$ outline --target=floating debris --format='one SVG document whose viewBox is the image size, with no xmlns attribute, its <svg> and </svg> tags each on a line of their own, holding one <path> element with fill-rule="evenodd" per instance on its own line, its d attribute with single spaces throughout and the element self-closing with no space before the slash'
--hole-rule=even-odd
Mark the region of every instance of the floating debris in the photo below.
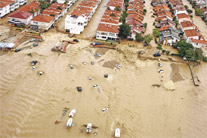
<svg viewBox="0 0 207 138">
<path fill-rule="evenodd" d="M 77 87 L 77 91 L 80 92 L 82 92 L 82 88 L 81 87 Z"/>
<path fill-rule="evenodd" d="M 70 108 L 65 107 L 62 114 L 61 119 L 63 119 L 63 118 L 66 114 L 69 109 Z"/>
<path fill-rule="evenodd" d="M 70 113 L 69 112 L 69 117 L 74 117 L 75 113 L 76 113 L 76 109 L 72 109 Z"/>
<path fill-rule="evenodd" d="M 71 118 L 69 118 L 66 125 L 67 127 L 71 127 L 72 125 L 73 119 Z"/>
<path fill-rule="evenodd" d="M 104 77 L 107 78 L 108 78 L 108 74 L 105 74 Z"/>
<path fill-rule="evenodd" d="M 104 108 L 103 107 L 102 112 L 106 112 L 108 109 L 109 108 Z"/>
<path fill-rule="evenodd" d="M 60 124 L 62 122 L 57 120 L 56 119 L 55 124 Z"/>
</svg>

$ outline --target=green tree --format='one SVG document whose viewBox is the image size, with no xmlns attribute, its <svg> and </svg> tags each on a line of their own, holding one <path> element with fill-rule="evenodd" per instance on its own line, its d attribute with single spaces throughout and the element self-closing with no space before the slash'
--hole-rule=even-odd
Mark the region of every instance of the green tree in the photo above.
<svg viewBox="0 0 207 138">
<path fill-rule="evenodd" d="M 124 24 L 126 21 L 127 14 L 126 11 L 124 11 L 121 16 L 120 21 Z"/>
<path fill-rule="evenodd" d="M 129 25 L 124 23 L 125 24 L 120 25 L 119 30 L 119 34 L 118 35 L 119 37 L 127 39 L 126 38 L 131 35 L 131 30 Z"/>
<path fill-rule="evenodd" d="M 146 23 L 143 24 L 145 29 L 147 27 L 147 23 Z"/>
<path fill-rule="evenodd" d="M 138 33 L 136 33 L 136 37 L 135 37 L 137 42 L 140 42 L 144 40 L 144 37 L 140 36 L 142 35 Z"/>
<path fill-rule="evenodd" d="M 195 54 L 196 54 L 195 58 L 196 62 L 197 60 L 201 60 L 203 57 L 203 51 L 200 49 L 195 49 Z"/>
<path fill-rule="evenodd" d="M 196 10 L 195 8 L 195 15 L 198 16 L 202 16 L 202 10 L 197 8 Z"/>
<path fill-rule="evenodd" d="M 153 30 L 153 34 L 155 37 L 159 37 L 160 36 L 160 32 L 159 29 L 155 28 Z"/>
<path fill-rule="evenodd" d="M 59 6 L 58 5 L 57 9 L 61 10 L 63 9 Z"/>
<path fill-rule="evenodd" d="M 111 13 L 110 16 L 115 17 L 116 17 L 115 13 Z"/>
<path fill-rule="evenodd" d="M 110 7 L 107 7 L 107 10 L 111 10 Z"/>
<path fill-rule="evenodd" d="M 147 42 L 147 44 L 151 42 L 152 39 L 153 41 L 153 37 L 149 34 L 147 36 L 146 34 L 144 38 L 145 42 L 146 44 Z"/>
<path fill-rule="evenodd" d="M 40 5 L 41 9 L 42 10 L 43 10 L 49 7 L 51 5 L 49 4 L 45 1 L 43 0 L 39 0 Z"/>
<path fill-rule="evenodd" d="M 121 10 L 120 6 L 116 6 L 115 9 L 117 11 L 121 11 Z"/>
<path fill-rule="evenodd" d="M 184 56 L 187 60 L 192 61 L 195 59 L 196 54 L 194 50 L 195 49 L 188 49 L 185 51 L 185 55 Z"/>
</svg>

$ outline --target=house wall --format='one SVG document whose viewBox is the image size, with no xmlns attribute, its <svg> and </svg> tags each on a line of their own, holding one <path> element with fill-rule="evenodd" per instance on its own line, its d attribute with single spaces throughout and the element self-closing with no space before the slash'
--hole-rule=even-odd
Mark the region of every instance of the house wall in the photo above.
<svg viewBox="0 0 207 138">
<path fill-rule="evenodd" d="M 86 18 L 87 17 L 80 16 L 76 18 L 69 16 L 67 16 L 65 20 L 65 29 L 68 33 L 68 31 L 73 34 L 80 34 L 84 29 Z"/>
<path fill-rule="evenodd" d="M 191 40 L 191 38 L 195 39 L 199 39 L 199 37 L 197 36 L 189 37 L 188 38 L 185 34 L 184 32 L 184 37 L 187 43 L 189 43 Z"/>
<path fill-rule="evenodd" d="M 8 21 L 13 21 L 11 20 L 20 21 L 21 23 L 25 23 L 23 24 L 28 25 L 33 17 L 34 16 L 30 16 L 30 17 L 26 19 L 14 18 L 8 17 Z"/>
<path fill-rule="evenodd" d="M 181 29 L 184 33 L 185 30 L 196 29 L 192 26 L 193 27 L 187 27 L 183 28 L 181 25 Z"/>
<path fill-rule="evenodd" d="M 118 38 L 118 34 L 114 33 L 101 31 L 97 31 L 96 35 L 96 39 L 106 40 L 110 39 L 111 40 L 116 40 Z"/>
<path fill-rule="evenodd" d="M 177 16 L 177 14 L 180 14 L 184 13 L 188 15 L 188 14 L 186 10 L 182 11 L 178 11 L 176 10 L 175 12 L 175 16 Z"/>
<path fill-rule="evenodd" d="M 54 20 L 53 20 L 49 23 L 43 22 L 31 21 L 30 25 L 37 26 L 38 26 L 38 29 L 48 30 L 54 23 Z"/>
<path fill-rule="evenodd" d="M 0 8 L 0 18 L 4 16 L 9 13 L 10 13 L 10 6 L 8 5 L 2 8 Z"/>
</svg>

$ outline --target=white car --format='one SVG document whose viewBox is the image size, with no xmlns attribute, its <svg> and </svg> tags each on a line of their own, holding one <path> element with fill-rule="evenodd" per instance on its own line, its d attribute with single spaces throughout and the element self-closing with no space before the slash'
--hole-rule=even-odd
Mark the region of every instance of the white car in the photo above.
<svg viewBox="0 0 207 138">
<path fill-rule="evenodd" d="M 73 122 L 72 118 L 69 118 L 66 125 L 67 127 L 71 127 L 72 125 L 72 120 Z"/>
<path fill-rule="evenodd" d="M 115 137 L 118 138 L 120 137 L 120 130 L 121 129 L 117 128 L 115 130 Z"/>
<path fill-rule="evenodd" d="M 71 112 L 69 113 L 69 117 L 74 117 L 75 113 L 76 113 L 76 109 L 75 109 L 71 110 Z"/>
<path fill-rule="evenodd" d="M 86 130 L 87 133 L 91 133 L 92 129 L 92 123 L 88 123 Z"/>
</svg>

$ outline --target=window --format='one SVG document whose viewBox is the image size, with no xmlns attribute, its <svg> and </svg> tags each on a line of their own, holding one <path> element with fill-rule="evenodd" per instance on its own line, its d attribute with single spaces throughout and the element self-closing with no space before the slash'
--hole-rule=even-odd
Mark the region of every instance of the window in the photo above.
<svg viewBox="0 0 207 138">
<path fill-rule="evenodd" d="M 34 24 L 38 24 L 38 22 L 33 21 Z"/>
</svg>

